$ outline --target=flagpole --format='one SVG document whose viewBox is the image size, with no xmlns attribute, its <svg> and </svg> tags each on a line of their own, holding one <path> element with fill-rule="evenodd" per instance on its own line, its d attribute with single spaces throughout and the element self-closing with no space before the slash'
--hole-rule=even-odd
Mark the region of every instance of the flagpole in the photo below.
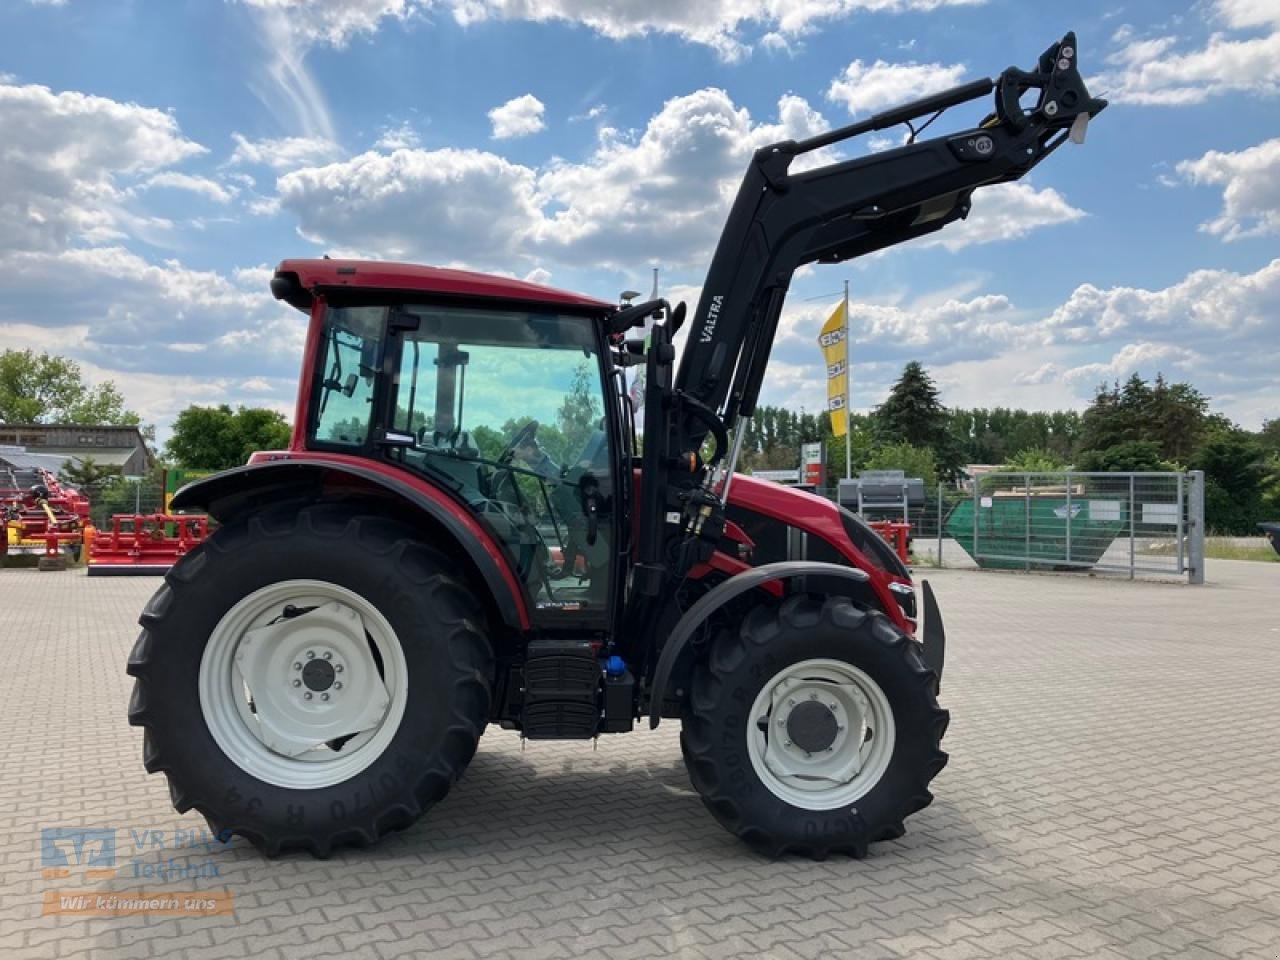
<svg viewBox="0 0 1280 960">
<path fill-rule="evenodd" d="M 846 479 L 852 479 L 851 470 L 851 416 L 850 412 L 851 394 L 850 345 L 851 326 L 849 312 L 849 283 L 847 278 L 844 282 L 844 331 L 846 387 L 845 408 L 846 430 L 845 434 L 846 458 Z"/>
</svg>

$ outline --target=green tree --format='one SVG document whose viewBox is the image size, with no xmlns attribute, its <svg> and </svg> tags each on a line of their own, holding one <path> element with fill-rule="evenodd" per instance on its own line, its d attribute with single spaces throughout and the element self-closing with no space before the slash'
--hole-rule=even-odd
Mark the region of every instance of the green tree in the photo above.
<svg viewBox="0 0 1280 960">
<path fill-rule="evenodd" d="M 1192 466 L 1205 471 L 1205 523 L 1207 528 L 1220 533 L 1241 535 L 1252 533 L 1257 522 L 1266 518 L 1263 514 L 1263 498 L 1268 474 L 1263 448 L 1253 436 L 1246 431 L 1233 427 L 1215 430 L 1193 457 Z"/>
<path fill-rule="evenodd" d="M 1104 451 L 1125 443 L 1148 441 L 1156 443 L 1161 459 L 1184 464 L 1212 427 L 1213 419 L 1208 412 L 1208 399 L 1188 383 L 1168 384 L 1160 374 L 1151 385 L 1135 374 L 1122 385 L 1100 386 L 1093 401 L 1082 417 L 1081 449 L 1088 451 Z"/>
<path fill-rule="evenodd" d="M 936 487 L 939 472 L 933 451 L 927 448 L 917 447 L 910 444 L 901 443 L 880 446 L 873 450 L 865 460 L 862 469 L 869 470 L 903 470 L 908 478 L 918 477 L 923 479 L 926 490 Z"/>
<path fill-rule="evenodd" d="M 287 446 L 290 436 L 290 427 L 282 415 L 274 411 L 261 408 L 240 407 L 233 411 L 230 406 L 223 404 L 214 407 L 190 406 L 180 412 L 174 423 L 173 432 L 166 449 L 169 457 L 179 466 L 187 468 L 220 470 L 242 465 L 254 451 L 279 449 Z"/>
<path fill-rule="evenodd" d="M 1257 438 L 1264 448 L 1273 454 L 1280 455 L 1280 418 L 1265 420 Z"/>
<path fill-rule="evenodd" d="M 1264 465 L 1264 476 L 1261 487 L 1261 501 L 1262 519 L 1271 520 L 1280 520 L 1280 453 L 1269 456 Z"/>
<path fill-rule="evenodd" d="M 123 397 L 113 383 L 108 381 L 92 388 L 85 382 L 81 368 L 75 361 L 46 353 L 37 354 L 32 351 L 7 349 L 0 354 L 0 422 L 93 425 L 139 425 L 140 417 L 125 408 Z"/>
<path fill-rule="evenodd" d="M 556 427 L 563 438 L 563 456 L 576 457 L 583 451 L 592 435 L 599 428 L 602 415 L 598 378 L 589 364 L 584 360 L 574 371 L 569 390 L 557 411 Z M 568 464 L 562 459 L 557 458 L 559 462 Z M 540 443 L 543 434 L 540 429 Z"/>
<path fill-rule="evenodd" d="M 1043 447 L 1030 447 L 1020 451 L 1008 460 L 1003 466 L 1005 471 L 1040 473 L 1056 472 L 1063 470 L 1065 465 L 1061 459 L 1052 451 Z"/>
<path fill-rule="evenodd" d="M 914 360 L 908 363 L 886 399 L 871 415 L 875 435 L 880 445 L 903 444 L 932 451 L 937 468 L 948 477 L 954 476 L 960 471 L 962 455 L 952 435 L 950 414 L 945 406 L 940 403 L 936 386 L 920 363 Z"/>
<path fill-rule="evenodd" d="M 1162 460 L 1158 442 L 1151 440 L 1121 441 L 1104 449 L 1088 450 L 1083 452 L 1077 460 L 1076 469 L 1083 471 L 1129 472 L 1156 471 L 1174 469 L 1174 465 Z"/>
<path fill-rule="evenodd" d="M 99 465 L 90 455 L 76 460 L 68 460 L 59 471 L 59 478 L 75 488 L 85 492 L 100 489 L 122 475 L 122 470 L 119 466 Z"/>
</svg>

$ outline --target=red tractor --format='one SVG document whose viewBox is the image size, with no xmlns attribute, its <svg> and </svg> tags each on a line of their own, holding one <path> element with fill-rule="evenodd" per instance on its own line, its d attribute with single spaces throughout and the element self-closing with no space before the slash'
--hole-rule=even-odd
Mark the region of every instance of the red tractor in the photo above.
<svg viewBox="0 0 1280 960">
<path fill-rule="evenodd" d="M 290 446 L 180 490 L 172 507 L 207 510 L 221 527 L 176 564 L 145 609 L 127 671 L 137 679 L 128 718 L 144 729 L 144 766 L 167 775 L 175 808 L 202 812 L 215 831 L 243 835 L 268 854 L 301 847 L 323 857 L 339 844 L 365 844 L 416 821 L 462 775 L 488 723 L 537 739 L 587 739 L 679 718 L 687 771 L 713 817 L 766 853 L 865 855 L 870 842 L 901 836 L 905 818 L 930 803 L 929 784 L 948 759 L 939 747 L 949 716 L 936 702 L 943 665 L 943 625 L 927 583 L 919 603 L 905 564 L 860 518 L 823 499 L 733 473 L 793 271 L 810 262 L 836 263 L 933 232 L 967 215 L 974 189 L 1021 178 L 1106 106 L 1086 93 L 1070 33 L 1028 72 L 1012 69 L 801 142 L 786 141 L 758 150 L 732 207 L 675 370 L 674 341 L 687 313 L 660 300 L 625 306 L 501 277 L 385 262 L 285 260 L 271 282 L 272 293 L 311 318 Z M 912 134 L 900 148 L 791 173 L 794 159 L 861 134 L 905 123 Z M 995 91 L 995 111 L 971 130 L 922 141 L 912 123 Z M 639 437 L 624 372 L 643 363 L 646 375 Z M 647 338 L 627 334 L 656 318 Z"/>
</svg>

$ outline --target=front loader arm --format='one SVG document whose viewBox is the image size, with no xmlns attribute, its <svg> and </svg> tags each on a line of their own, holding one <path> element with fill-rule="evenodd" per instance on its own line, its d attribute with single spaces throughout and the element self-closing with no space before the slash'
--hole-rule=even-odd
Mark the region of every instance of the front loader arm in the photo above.
<svg viewBox="0 0 1280 960">
<path fill-rule="evenodd" d="M 998 80 L 979 80 L 806 140 L 777 143 L 757 151 L 737 195 L 707 275 L 676 380 L 677 390 L 719 413 L 727 429 L 753 413 L 785 295 L 795 269 L 812 262 L 838 263 L 930 233 L 968 215 L 972 191 L 987 185 L 1019 179 L 1071 137 L 1081 141 L 1087 121 L 1106 107 L 1106 101 L 1090 97 L 1079 73 L 1075 36 L 1071 32 L 1043 54 L 1034 71 L 1006 70 Z M 862 134 L 902 124 L 911 128 L 911 141 L 897 149 L 795 173 L 789 169 L 796 158 Z M 919 142 L 912 122 L 995 91 L 995 111 L 976 128 Z M 700 420 L 686 416 L 676 429 L 686 449 L 696 449 L 708 430 Z M 1027 111 L 1019 102 L 1022 94 L 1038 90 L 1037 104 Z"/>
<path fill-rule="evenodd" d="M 651 677 L 659 623 L 687 572 L 711 554 L 724 527 L 724 513 L 743 430 L 738 430 L 730 453 L 727 432 L 754 411 L 783 302 L 794 271 L 809 262 L 840 262 L 931 233 L 968 214 L 973 190 L 1022 177 L 1069 138 L 1082 142 L 1088 120 L 1106 107 L 1106 101 L 1090 97 L 1079 73 L 1075 37 L 1070 33 L 1043 54 L 1032 72 L 1009 68 L 996 80 L 975 81 L 806 140 L 780 142 L 756 151 L 731 209 L 705 281 L 677 374 L 673 377 L 673 338 L 684 316 L 680 307 L 650 331 L 642 472 L 644 480 L 634 552 L 624 651 L 641 676 Z M 792 173 L 795 159 L 863 134 L 904 124 L 910 129 L 910 140 L 897 149 Z M 916 136 L 944 110 L 995 92 L 995 109 L 976 128 L 923 141 Z M 667 305 L 658 300 L 618 312 L 611 333 L 617 334 Z M 699 454 L 708 435 L 715 437 L 715 452 L 705 464 Z M 1021 98 L 1031 90 L 1038 93 L 1034 107 L 1024 109 Z"/>
</svg>

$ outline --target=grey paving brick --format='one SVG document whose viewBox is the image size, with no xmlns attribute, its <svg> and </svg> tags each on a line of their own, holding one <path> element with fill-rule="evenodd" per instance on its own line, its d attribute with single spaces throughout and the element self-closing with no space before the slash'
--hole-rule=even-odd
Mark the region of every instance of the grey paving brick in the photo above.
<svg viewBox="0 0 1280 960">
<path fill-rule="evenodd" d="M 0 674 L 0 749 L 0 956 L 30 959 L 185 957 L 195 960 L 389 960 L 414 957 L 519 960 L 764 957 L 791 960 L 839 957 L 945 960 L 1093 958 L 1247 960 L 1280 958 L 1280 838 L 1274 828 L 1280 761 L 1271 733 L 1280 727 L 1280 638 L 1269 607 L 1280 583 L 1275 567 L 1216 561 L 1207 587 L 955 571 L 930 572 L 952 638 L 943 700 L 953 717 L 946 744 L 953 760 L 934 784 L 935 804 L 910 820 L 903 839 L 878 845 L 866 861 L 765 861 L 719 829 L 690 788 L 679 758 L 678 724 L 589 744 L 531 743 L 491 729 L 465 777 L 428 818 L 370 850 L 345 851 L 324 862 L 293 856 L 267 862 L 245 844 L 190 858 L 217 862 L 221 877 L 182 886 L 233 891 L 237 914 L 214 918 L 41 916 L 44 891 L 85 886 L 41 875 L 39 832 L 42 826 L 111 826 L 119 830 L 122 863 L 158 864 L 181 851 L 131 848 L 128 831 L 201 831 L 204 821 L 172 811 L 163 780 L 141 770 L 140 735 L 124 722 L 130 686 L 122 665 L 136 634 L 133 622 L 156 581 L 0 570 L 0 643 L 22 651 Z M 161 888 L 123 872 L 102 887 L 117 892 Z"/>
</svg>

